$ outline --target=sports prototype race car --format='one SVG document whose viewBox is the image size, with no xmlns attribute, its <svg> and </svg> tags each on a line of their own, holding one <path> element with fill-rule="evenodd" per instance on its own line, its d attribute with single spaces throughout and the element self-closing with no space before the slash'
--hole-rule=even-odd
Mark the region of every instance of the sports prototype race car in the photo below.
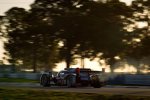
<svg viewBox="0 0 150 100">
<path fill-rule="evenodd" d="M 53 75 L 52 72 L 47 72 L 47 73 L 45 72 L 41 75 L 40 80 L 40 84 L 45 87 L 52 86 L 52 85 L 59 86 L 75 87 L 82 86 L 91 86 L 95 88 L 99 88 L 103 86 L 104 86 L 105 81 L 101 81 L 101 78 L 99 74 L 99 71 L 92 71 L 91 69 L 81 68 L 82 69 L 78 68 L 67 68 L 63 70 L 59 72 L 58 72 L 56 76 Z"/>
</svg>

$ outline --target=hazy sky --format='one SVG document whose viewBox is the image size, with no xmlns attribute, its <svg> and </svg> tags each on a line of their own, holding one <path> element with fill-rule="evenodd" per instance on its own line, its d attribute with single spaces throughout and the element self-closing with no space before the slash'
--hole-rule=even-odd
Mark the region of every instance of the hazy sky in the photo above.
<svg viewBox="0 0 150 100">
<path fill-rule="evenodd" d="M 14 7 L 22 7 L 27 9 L 31 6 L 28 6 L 35 1 L 33 0 L 0 0 L 0 15 L 3 15 L 4 13 L 5 12 L 11 8 Z"/>
</svg>

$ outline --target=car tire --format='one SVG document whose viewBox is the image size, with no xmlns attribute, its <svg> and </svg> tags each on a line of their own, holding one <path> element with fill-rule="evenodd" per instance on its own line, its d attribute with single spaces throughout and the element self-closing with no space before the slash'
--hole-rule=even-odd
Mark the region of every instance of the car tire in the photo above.
<svg viewBox="0 0 150 100">
<path fill-rule="evenodd" d="M 102 87 L 102 85 L 100 81 L 101 80 L 99 80 L 97 75 L 93 75 L 91 79 L 91 86 L 95 87 L 93 88 L 98 88 Z"/>
<path fill-rule="evenodd" d="M 40 80 L 40 84 L 44 87 L 49 87 L 50 85 L 50 77 L 49 79 L 48 75 L 44 74 L 42 76 L 41 74 Z"/>
<path fill-rule="evenodd" d="M 74 76 L 68 76 L 66 80 L 66 83 L 68 88 L 72 87 L 76 87 L 76 77 Z"/>
<path fill-rule="evenodd" d="M 96 81 L 98 82 L 94 82 L 93 85 L 94 88 L 101 88 L 102 87 L 100 83 L 101 82 Z"/>
</svg>

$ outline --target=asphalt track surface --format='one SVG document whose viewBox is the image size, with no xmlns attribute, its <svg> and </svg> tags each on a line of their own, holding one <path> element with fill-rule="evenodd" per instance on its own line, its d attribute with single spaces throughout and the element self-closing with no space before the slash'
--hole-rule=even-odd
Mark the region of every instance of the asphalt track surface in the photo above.
<svg viewBox="0 0 150 100">
<path fill-rule="evenodd" d="M 101 88 L 85 87 L 69 88 L 68 88 L 64 86 L 59 86 L 43 87 L 39 85 L 41 84 L 35 83 L 10 83 L 0 82 L 0 87 L 12 87 L 25 88 L 29 88 L 39 90 L 51 91 L 64 92 L 72 92 L 87 93 L 94 93 L 103 94 L 118 95 L 129 95 L 144 96 L 150 96 L 150 86 L 115 86 L 107 85 Z"/>
</svg>

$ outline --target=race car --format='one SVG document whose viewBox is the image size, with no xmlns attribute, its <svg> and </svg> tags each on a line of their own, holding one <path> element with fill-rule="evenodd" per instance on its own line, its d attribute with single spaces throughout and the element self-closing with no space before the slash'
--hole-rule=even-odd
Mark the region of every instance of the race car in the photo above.
<svg viewBox="0 0 150 100">
<path fill-rule="evenodd" d="M 92 71 L 91 69 L 81 68 L 67 68 L 63 70 L 60 71 L 60 73 L 59 71 L 55 77 L 52 73 L 53 72 L 46 72 L 48 73 L 44 72 L 45 73 L 41 74 L 40 80 L 40 84 L 45 87 L 52 86 L 52 85 L 59 86 L 75 87 L 82 86 L 91 86 L 95 88 L 99 88 L 103 86 L 104 86 L 105 82 L 104 84 L 104 81 L 101 81 L 101 79 L 99 75 L 99 74 L 96 73 L 96 71 Z"/>
</svg>

